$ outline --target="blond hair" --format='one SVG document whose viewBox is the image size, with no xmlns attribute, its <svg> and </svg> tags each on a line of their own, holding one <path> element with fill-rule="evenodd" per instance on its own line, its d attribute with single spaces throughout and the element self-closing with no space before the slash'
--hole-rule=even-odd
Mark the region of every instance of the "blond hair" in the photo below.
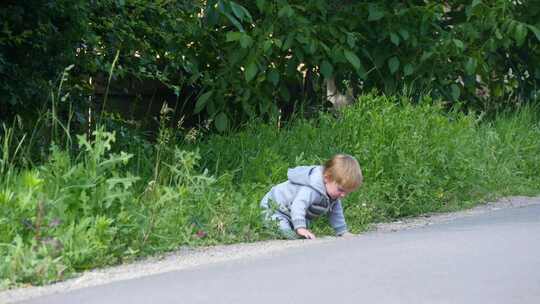
<svg viewBox="0 0 540 304">
<path fill-rule="evenodd" d="M 360 186 L 363 181 L 363 177 L 361 169 L 357 160 L 352 156 L 345 154 L 337 154 L 324 163 L 324 176 L 335 182 L 340 186 L 350 191 L 354 190 Z"/>
</svg>

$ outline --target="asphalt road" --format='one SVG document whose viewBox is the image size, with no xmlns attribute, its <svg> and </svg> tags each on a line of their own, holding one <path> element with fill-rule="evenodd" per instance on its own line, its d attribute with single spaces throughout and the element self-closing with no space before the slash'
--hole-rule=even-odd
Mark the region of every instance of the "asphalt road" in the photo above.
<svg viewBox="0 0 540 304">
<path fill-rule="evenodd" d="M 391 233 L 369 233 L 356 237 L 291 249 L 276 255 L 209 265 L 93 287 L 38 298 L 23 303 L 127 303 L 273 303 L 311 303 L 415 303 L 469 303 L 540 304 L 540 204 L 527 207 L 504 209 L 476 216 L 458 219 L 445 223 Z"/>
</svg>

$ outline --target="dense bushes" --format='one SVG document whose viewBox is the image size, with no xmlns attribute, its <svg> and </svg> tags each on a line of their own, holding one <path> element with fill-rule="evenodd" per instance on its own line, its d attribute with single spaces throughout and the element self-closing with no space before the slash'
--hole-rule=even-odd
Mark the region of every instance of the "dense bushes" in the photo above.
<svg viewBox="0 0 540 304">
<path fill-rule="evenodd" d="M 49 93 L 65 67 L 75 64 L 68 87 L 74 103 L 58 103 L 62 111 L 74 110 L 76 121 L 89 121 L 88 107 L 99 108 L 100 100 L 87 98 L 107 85 L 107 76 L 118 51 L 119 56 L 113 79 L 152 81 L 160 83 L 177 96 L 175 109 L 187 118 L 210 119 L 220 131 L 254 117 L 275 116 L 280 108 L 287 113 L 306 103 L 319 103 L 325 92 L 323 78 L 337 77 L 339 83 L 362 90 L 377 88 L 388 94 L 406 88 L 416 94 L 423 92 L 453 103 L 459 100 L 467 106 L 484 109 L 499 108 L 504 102 L 536 98 L 540 64 L 538 24 L 540 9 L 530 1 L 401 1 L 293 1 L 277 0 L 237 1 L 221 0 L 199 1 L 107 1 L 82 1 L 6 2 L 0 12 L 2 27 L 0 34 L 0 94 L 1 116 L 8 117 L 15 113 L 50 107 Z"/>
<path fill-rule="evenodd" d="M 4 287 L 26 282 L 40 284 L 64 278 L 84 269 L 117 263 L 142 256 L 171 250 L 179 246 L 252 241 L 276 237 L 261 227 L 258 202 L 271 185 L 285 179 L 287 167 L 318 163 L 338 152 L 350 153 L 359 159 L 364 171 L 365 185 L 345 200 L 347 219 L 353 231 L 359 232 L 372 222 L 434 211 L 450 210 L 472 205 L 484 199 L 516 193 L 536 193 L 540 188 L 540 128 L 537 109 L 526 107 L 515 113 L 484 123 L 478 116 L 446 112 L 426 98 L 414 107 L 409 99 L 367 95 L 361 97 L 357 104 L 338 115 L 322 114 L 314 120 L 299 120 L 284 128 L 279 128 L 277 122 L 268 124 L 252 122 L 242 131 L 228 135 L 215 135 L 198 140 L 196 134 L 188 134 L 180 142 L 173 131 L 163 127 L 155 144 L 151 144 L 136 136 L 97 130 L 90 136 L 77 136 L 78 154 L 74 155 L 56 146 L 50 146 L 50 158 L 40 166 L 30 169 L 21 169 L 12 165 L 11 146 L 20 141 L 1 132 L 0 167 L 2 174 L 0 189 L 0 279 Z M 320 220 L 314 228 L 318 234 L 331 233 Z"/>
</svg>

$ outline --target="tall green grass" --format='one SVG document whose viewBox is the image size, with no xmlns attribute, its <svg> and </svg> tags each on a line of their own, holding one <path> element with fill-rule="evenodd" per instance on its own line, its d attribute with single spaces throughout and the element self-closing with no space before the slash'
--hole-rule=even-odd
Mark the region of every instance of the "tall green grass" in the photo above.
<svg viewBox="0 0 540 304">
<path fill-rule="evenodd" d="M 4 127 L 0 135 L 0 168 L 2 172 L 0 188 L 0 281 L 3 288 L 23 283 L 42 284 L 63 279 L 85 269 L 119 263 L 144 256 L 172 250 L 183 245 L 202 245 L 253 241 L 277 237 L 273 233 L 264 229 L 260 221 L 259 200 L 272 185 L 285 180 L 287 168 L 300 165 L 321 163 L 338 152 L 350 153 L 359 159 L 365 176 L 365 184 L 345 200 L 346 217 L 353 231 L 362 231 L 372 222 L 431 212 L 453 210 L 473 205 L 484 200 L 511 194 L 536 194 L 540 188 L 540 127 L 537 108 L 526 108 L 484 122 L 476 116 L 444 111 L 429 99 L 412 106 L 407 98 L 365 95 L 353 106 L 336 115 L 322 113 L 315 119 L 293 121 L 285 127 L 255 122 L 240 131 L 225 135 L 211 135 L 194 142 L 165 127 L 167 111 L 163 110 L 162 127 L 156 141 L 151 143 L 127 128 L 116 127 L 114 131 L 99 128 L 90 134 L 68 137 L 77 145 L 73 152 L 53 143 L 48 149 L 47 159 L 34 166 L 16 166 L 23 150 L 28 152 L 23 135 L 17 137 L 13 127 Z M 314 223 L 317 234 L 330 234 L 329 226 L 321 220 Z"/>
</svg>

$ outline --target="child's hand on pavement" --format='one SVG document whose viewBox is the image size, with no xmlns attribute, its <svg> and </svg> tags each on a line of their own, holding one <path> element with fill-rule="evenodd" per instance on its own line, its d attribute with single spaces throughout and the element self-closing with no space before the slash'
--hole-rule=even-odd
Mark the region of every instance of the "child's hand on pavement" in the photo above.
<svg viewBox="0 0 540 304">
<path fill-rule="evenodd" d="M 296 232 L 298 235 L 307 239 L 314 239 L 316 238 L 314 234 L 308 230 L 304 228 L 298 228 L 296 231 Z"/>
</svg>

